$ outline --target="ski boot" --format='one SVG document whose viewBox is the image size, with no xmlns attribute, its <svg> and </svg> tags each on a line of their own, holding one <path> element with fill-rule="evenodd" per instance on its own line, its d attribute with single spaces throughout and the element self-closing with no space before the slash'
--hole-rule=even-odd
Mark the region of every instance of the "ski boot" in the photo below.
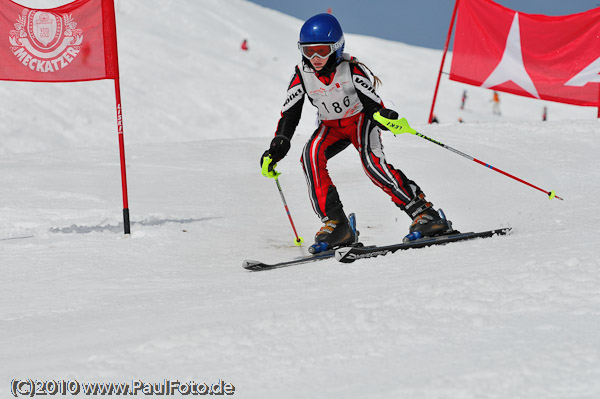
<svg viewBox="0 0 600 399">
<path fill-rule="evenodd" d="M 453 231 L 451 222 L 447 220 L 442 210 L 436 211 L 430 202 L 425 201 L 423 194 L 420 194 L 406 206 L 406 212 L 414 219 L 409 229 L 409 234 L 404 237 L 403 242 L 410 242 L 425 237 L 431 237 L 446 234 Z"/>
<path fill-rule="evenodd" d="M 357 235 L 353 214 L 351 214 L 351 220 L 350 222 L 341 209 L 337 212 L 331 213 L 329 218 L 317 233 L 315 237 L 315 243 L 308 248 L 309 253 L 315 254 L 341 246 L 348 245 L 355 243 Z"/>
</svg>

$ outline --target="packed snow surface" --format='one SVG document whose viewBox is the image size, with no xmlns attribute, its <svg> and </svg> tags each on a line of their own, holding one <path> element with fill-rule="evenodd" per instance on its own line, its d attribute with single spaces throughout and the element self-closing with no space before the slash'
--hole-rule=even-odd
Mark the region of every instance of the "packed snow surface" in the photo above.
<svg viewBox="0 0 600 399">
<path fill-rule="evenodd" d="M 512 226 L 512 235 L 408 251 L 346 265 L 329 260 L 261 273 L 250 273 L 240 267 L 244 258 L 275 262 L 306 254 L 306 245 L 298 248 L 274 181 L 261 176 L 258 161 L 273 135 L 294 65 L 300 60 L 296 45 L 299 20 L 242 0 L 119 0 L 117 12 L 129 198 L 133 233 L 123 235 L 120 168 L 112 81 L 59 84 L 1 82 L 0 155 L 0 397 L 9 398 L 12 379 L 73 380 L 80 382 L 161 382 L 167 379 L 211 384 L 222 380 L 235 386 L 235 398 L 469 398 L 594 399 L 600 397 L 600 147 L 600 129 L 595 110 L 500 94 L 502 116 L 492 115 L 491 91 L 442 80 L 436 111 L 440 124 L 426 124 L 442 52 L 348 33 L 346 51 L 367 64 L 384 82 L 379 92 L 388 107 L 398 110 L 419 132 L 564 198 L 560 201 L 418 137 L 382 133 L 388 161 L 418 183 L 436 207 L 441 207 L 459 231 L 475 231 Z M 351 147 L 331 160 L 329 169 L 348 213 L 355 211 L 363 243 L 384 245 L 401 241 L 411 221 L 365 176 L 355 151 Z M 289 154 L 278 166 L 282 188 L 299 234 L 309 243 L 321 224 L 311 207 L 298 157 L 315 126 L 315 110 L 307 103 Z M 24 5 L 43 7 L 65 4 L 60 1 L 20 1 Z M 465 110 L 459 110 L 463 90 L 469 91 Z M 242 39 L 248 39 L 250 51 L 240 51 Z M 544 105 L 548 108 L 548 122 L 540 121 Z"/>
</svg>

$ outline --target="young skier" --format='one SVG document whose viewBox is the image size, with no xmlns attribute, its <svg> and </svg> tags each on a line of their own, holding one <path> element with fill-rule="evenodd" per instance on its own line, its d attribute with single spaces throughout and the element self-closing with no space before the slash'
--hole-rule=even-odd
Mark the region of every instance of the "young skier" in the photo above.
<svg viewBox="0 0 600 399">
<path fill-rule="evenodd" d="M 493 94 L 492 103 L 493 101 L 493 114 L 496 115 L 501 115 L 500 108 L 500 100 L 499 95 L 497 91 L 494 91 Z"/>
<path fill-rule="evenodd" d="M 394 204 L 407 213 L 412 221 L 409 233 L 417 232 L 424 236 L 439 235 L 450 229 L 448 222 L 436 212 L 417 184 L 385 161 L 379 129 L 387 129 L 373 119 L 373 115 L 378 112 L 385 118 L 397 123 L 398 113 L 385 108 L 374 88 L 380 80 L 373 74 L 374 86 L 364 69 L 370 70 L 355 58 L 344 53 L 344 37 L 340 24 L 333 15 L 324 13 L 309 18 L 301 28 L 298 46 L 303 59 L 296 67 L 288 88 L 275 135 L 268 148 L 260 158 L 263 176 L 275 178 L 279 173 L 274 170 L 277 163 L 285 157 L 290 148 L 290 141 L 300 120 L 305 95 L 318 110 L 319 125 L 305 145 L 301 161 L 308 186 L 313 209 L 324 224 L 315 237 L 315 243 L 325 243 L 327 248 L 333 248 L 354 242 L 354 235 L 343 209 L 342 203 L 327 170 L 327 161 L 351 144 L 358 150 L 364 170 L 369 178 L 391 198 Z"/>
</svg>

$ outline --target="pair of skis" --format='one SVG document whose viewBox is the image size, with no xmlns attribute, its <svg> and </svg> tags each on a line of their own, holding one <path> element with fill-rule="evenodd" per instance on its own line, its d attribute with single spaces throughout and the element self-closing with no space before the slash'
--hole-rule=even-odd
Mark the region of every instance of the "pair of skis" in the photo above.
<svg viewBox="0 0 600 399">
<path fill-rule="evenodd" d="M 244 260 L 242 264 L 244 269 L 252 271 L 264 271 L 333 258 L 344 263 L 351 263 L 359 259 L 371 258 L 397 252 L 397 251 L 420 248 L 436 245 L 442 245 L 454 242 L 469 240 L 477 238 L 486 238 L 498 235 L 504 235 L 509 234 L 512 229 L 509 227 L 481 232 L 468 232 L 466 233 L 454 232 L 450 234 L 431 237 L 427 237 L 406 243 L 402 243 L 383 246 L 363 246 L 359 242 L 348 247 L 343 247 L 318 253 L 318 254 L 300 257 L 291 260 L 269 264 L 263 262 L 251 260 Z"/>
</svg>

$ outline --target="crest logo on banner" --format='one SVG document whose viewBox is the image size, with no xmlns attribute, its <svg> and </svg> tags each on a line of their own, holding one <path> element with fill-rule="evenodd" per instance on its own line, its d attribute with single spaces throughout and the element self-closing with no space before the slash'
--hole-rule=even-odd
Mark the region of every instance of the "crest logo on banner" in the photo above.
<svg viewBox="0 0 600 399">
<path fill-rule="evenodd" d="M 9 32 L 9 40 L 12 52 L 23 65 L 36 72 L 51 73 L 64 69 L 75 59 L 81 50 L 81 45 L 83 41 L 83 29 L 77 29 L 77 24 L 73 19 L 71 14 L 59 14 L 49 11 L 24 9 L 14 25 L 15 29 Z"/>
</svg>

